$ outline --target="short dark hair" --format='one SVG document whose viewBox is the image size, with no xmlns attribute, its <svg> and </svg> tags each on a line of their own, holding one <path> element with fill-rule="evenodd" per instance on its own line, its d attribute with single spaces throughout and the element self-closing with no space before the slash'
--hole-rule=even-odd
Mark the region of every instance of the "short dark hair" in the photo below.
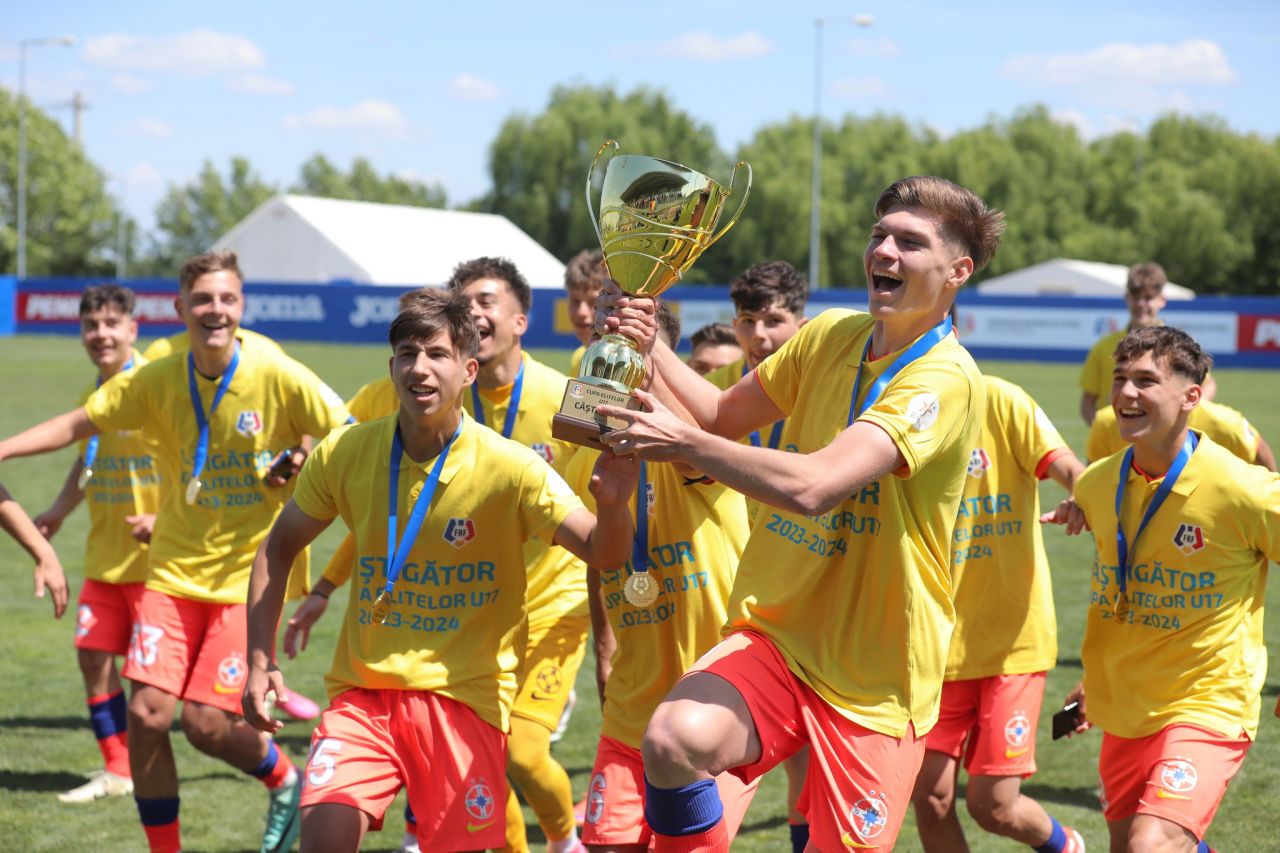
<svg viewBox="0 0 1280 853">
<path fill-rule="evenodd" d="M 879 218 L 895 207 L 921 207 L 937 215 L 941 219 L 940 233 L 945 240 L 959 246 L 974 261 L 974 273 L 981 271 L 995 255 L 1005 226 L 1004 213 L 989 206 L 973 192 L 948 180 L 933 176 L 913 176 L 897 180 L 883 191 L 876 201 L 873 212 Z"/>
<path fill-rule="evenodd" d="M 1135 265 L 1130 268 L 1126 282 L 1126 295 L 1145 295 L 1151 297 L 1157 297 L 1161 295 L 1168 280 L 1164 269 L 1160 264 L 1153 262 L 1148 262 Z"/>
<path fill-rule="evenodd" d="M 1153 326 L 1130 331 L 1120 342 L 1114 352 L 1114 360 L 1117 365 L 1129 363 L 1150 352 L 1155 361 L 1167 365 L 1175 373 L 1183 376 L 1198 384 L 1202 384 L 1212 365 L 1212 356 L 1204 351 L 1193 337 L 1181 330 L 1168 326 Z"/>
<path fill-rule="evenodd" d="M 402 308 L 390 325 L 388 339 L 393 350 L 404 340 L 429 340 L 443 330 L 448 333 L 457 353 L 466 358 L 474 358 L 478 351 L 479 335 L 472 318 L 469 304 L 458 292 L 424 288 L 414 292 L 411 300 L 402 300 Z"/>
<path fill-rule="evenodd" d="M 498 279 L 506 283 L 510 291 L 517 299 L 523 312 L 527 314 L 532 306 L 532 292 L 529 284 L 513 262 L 505 258 L 491 257 L 481 257 L 457 264 L 446 286 L 455 291 L 460 291 L 474 281 L 484 278 Z"/>
<path fill-rule="evenodd" d="M 96 311 L 106 308 L 114 308 L 122 314 L 132 316 L 135 306 L 136 300 L 134 292 L 130 288 L 111 283 L 87 287 L 83 292 L 79 307 L 79 314 L 81 318 Z"/>
<path fill-rule="evenodd" d="M 182 264 L 179 273 L 179 283 L 181 292 L 189 290 L 197 279 L 206 274 L 222 271 L 232 272 L 243 284 L 243 276 L 238 265 L 238 256 L 234 251 L 228 250 L 206 252 L 189 258 Z"/>
<path fill-rule="evenodd" d="M 584 249 L 572 257 L 565 266 L 564 285 L 567 290 L 586 288 L 598 290 L 611 280 L 608 270 L 604 263 L 603 252 L 599 249 Z"/>
<path fill-rule="evenodd" d="M 779 301 L 783 307 L 797 316 L 803 314 L 809 293 L 809 287 L 806 277 L 787 261 L 775 260 L 755 264 L 745 270 L 730 283 L 729 295 L 738 311 L 764 311 Z"/>
<path fill-rule="evenodd" d="M 703 326 L 697 330 L 690 336 L 691 344 L 694 349 L 706 345 L 730 345 L 739 346 L 738 341 L 732 326 L 724 323 L 714 322 Z"/>
<path fill-rule="evenodd" d="M 665 301 L 659 300 L 656 303 L 656 317 L 659 333 L 670 349 L 677 350 L 681 337 L 681 326 L 679 318 Z"/>
</svg>

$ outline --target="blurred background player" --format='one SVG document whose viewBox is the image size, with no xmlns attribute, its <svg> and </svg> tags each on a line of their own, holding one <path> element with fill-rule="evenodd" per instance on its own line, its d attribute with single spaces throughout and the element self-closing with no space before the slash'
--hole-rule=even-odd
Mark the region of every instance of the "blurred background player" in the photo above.
<svg viewBox="0 0 1280 853">
<path fill-rule="evenodd" d="M 1164 293 L 1167 276 L 1162 266 L 1152 261 L 1131 266 L 1126 282 L 1125 299 L 1130 319 L 1126 328 L 1109 333 L 1096 341 L 1087 354 L 1079 379 L 1081 390 L 1080 413 L 1086 424 L 1091 424 L 1097 410 L 1107 405 L 1110 393 L 1113 364 L 1112 355 L 1118 343 L 1129 331 L 1164 324 L 1158 315 L 1167 303 Z M 1204 389 L 1204 399 L 1212 400 L 1217 386 L 1209 376 Z"/>
<path fill-rule="evenodd" d="M 355 850 L 402 786 L 407 786 L 422 850 L 458 850 L 496 847 L 504 837 L 504 816 L 500 813 L 505 737 L 517 685 L 526 614 L 524 540 L 537 535 L 599 565 L 623 560 L 633 531 L 626 498 L 635 486 L 636 463 L 610 456 L 596 466 L 592 485 L 601 508 L 598 521 L 543 459 L 462 413 L 462 397 L 476 375 L 477 334 L 465 299 L 434 290 L 405 308 L 391 325 L 392 370 L 401 404 L 398 415 L 351 427 L 322 442 L 304 470 L 295 499 L 287 506 L 256 558 L 251 594 L 252 670 L 244 701 L 247 718 L 267 732 L 280 727 L 266 717 L 265 694 L 281 685 L 270 642 L 281 607 L 285 572 L 296 553 L 339 515 L 355 533 L 360 565 L 328 682 L 332 701 L 314 735 L 304 806 L 303 850 Z M 385 508 L 388 488 L 397 496 L 397 507 Z M 386 597 L 384 617 L 374 604 Z"/>
<path fill-rule="evenodd" d="M 572 353 L 569 372 L 573 377 L 578 375 L 583 355 L 594 334 L 595 303 L 603 285 L 611 280 L 603 260 L 603 252 L 599 249 L 585 249 L 576 254 L 566 265 L 564 279 L 568 319 L 579 342 L 579 347 Z"/>
<path fill-rule="evenodd" d="M 154 443 L 147 430 L 111 431 L 87 439 L 51 507 L 34 519 L 39 530 L 50 539 L 58 532 L 67 516 L 87 497 L 90 523 L 84 550 L 85 579 L 78 600 L 75 646 L 86 693 L 91 725 L 105 764 L 83 785 L 58 795 L 61 802 L 82 803 L 109 796 L 125 796 L 133 792 L 127 745 L 127 703 L 114 658 L 128 653 L 138 604 L 148 572 L 148 545 L 160 496 L 160 472 L 153 457 Z M 85 289 L 79 307 L 81 342 L 97 374 L 77 400 L 81 406 L 96 389 L 120 373 L 138 369 L 148 361 L 134 350 L 139 328 L 133 316 L 135 297 L 131 290 L 111 283 Z"/>
<path fill-rule="evenodd" d="M 732 326 L 718 322 L 705 325 L 693 333 L 690 338 L 692 350 L 687 363 L 697 373 L 704 376 L 713 371 L 742 359 L 744 354 Z"/>
<path fill-rule="evenodd" d="M 926 737 L 926 752 L 913 795 L 917 827 L 924 850 L 939 853 L 969 849 L 954 806 L 961 758 L 969 777 L 964 801 L 979 827 L 1048 853 L 1084 853 L 1084 844 L 1078 832 L 1055 821 L 1037 801 L 1021 793 L 1022 780 L 1035 772 L 1036 729 L 1048 670 L 1056 664 L 1056 622 L 1049 567 L 1039 524 L 1038 480 L 1051 478 L 1069 492 L 1083 467 L 1038 404 L 1021 387 L 990 375 L 983 375 L 987 403 L 979 439 L 971 455 L 952 543 L 952 569 L 956 622 L 950 643 L 938 723 Z"/>
<path fill-rule="evenodd" d="M 252 555 L 293 488 L 289 481 L 302 455 L 297 449 L 302 435 L 321 435 L 349 420 L 341 399 L 304 366 L 273 350 L 236 337 L 243 308 L 243 284 L 234 252 L 211 252 L 188 259 L 180 271 L 176 309 L 188 327 L 190 349 L 117 376 L 91 394 L 85 405 L 0 443 L 0 459 L 48 452 L 100 433 L 147 427 L 155 443 L 153 453 L 161 472 L 161 501 L 150 543 L 150 566 L 123 675 L 134 683 L 129 706 L 128 741 L 135 800 L 152 851 L 180 850 L 178 776 L 169 734 L 178 702 L 182 700 L 181 727 L 193 746 L 261 780 L 270 793 L 262 851 L 285 850 L 296 836 L 300 780 L 286 754 L 240 719 L 239 694 L 245 678 L 245 601 Z"/>
<path fill-rule="evenodd" d="M 1202 433 L 1188 429 L 1189 414 L 1201 401 L 1201 385 L 1212 360 L 1191 337 L 1174 328 L 1150 327 L 1127 333 L 1115 350 L 1111 403 L 1129 449 L 1092 464 L 1077 480 L 1073 497 L 1043 519 L 1066 524 L 1068 534 L 1090 527 L 1096 550 L 1082 651 L 1083 682 L 1067 699 L 1078 701 L 1079 731 L 1093 723 L 1104 731 L 1099 760 L 1103 808 L 1113 850 L 1209 851 L 1204 836 L 1228 787 L 1257 734 L 1266 656 L 1262 630 L 1268 561 L 1280 560 L 1280 475 L 1245 462 Z"/>
<path fill-rule="evenodd" d="M 35 563 L 33 573 L 35 597 L 42 598 L 49 592 L 54 611 L 55 618 L 62 618 L 68 599 L 68 586 L 59 560 L 51 544 L 40 532 L 26 513 L 8 491 L 0 483 L 0 527 L 31 556 Z"/>
</svg>

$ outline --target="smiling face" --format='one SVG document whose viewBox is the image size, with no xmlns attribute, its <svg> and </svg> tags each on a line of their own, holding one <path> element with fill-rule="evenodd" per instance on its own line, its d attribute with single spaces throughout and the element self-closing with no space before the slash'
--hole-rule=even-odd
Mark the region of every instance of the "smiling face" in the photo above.
<svg viewBox="0 0 1280 853">
<path fill-rule="evenodd" d="M 221 270 L 204 274 L 195 279 L 189 288 L 181 291 L 176 301 L 178 312 L 186 324 L 193 347 L 199 346 L 213 350 L 223 350 L 232 345 L 243 314 L 244 304 L 242 283 L 238 275 L 231 271 Z"/>
<path fill-rule="evenodd" d="M 795 335 L 804 321 L 784 306 L 779 298 L 765 308 L 757 310 L 738 309 L 733 322 L 734 333 L 743 352 L 746 356 L 749 369 L 753 369 Z"/>
<path fill-rule="evenodd" d="M 116 306 L 109 303 L 80 316 L 80 331 L 82 343 L 90 359 L 98 368 L 102 376 L 111 376 L 120 370 L 130 357 L 138 332 L 137 323 L 133 317 L 123 312 Z"/>
<path fill-rule="evenodd" d="M 469 283 L 458 292 L 470 303 L 471 314 L 480 336 L 478 359 L 481 366 L 501 360 L 518 346 L 520 339 L 527 327 L 527 316 L 523 313 L 519 300 L 505 281 L 494 278 L 479 278 Z"/>
<path fill-rule="evenodd" d="M 575 335 L 581 344 L 588 344 L 594 333 L 594 319 L 596 301 L 600 291 L 599 287 L 587 285 L 579 285 L 567 288 L 567 313 Z"/>
<path fill-rule="evenodd" d="M 1172 370 L 1166 359 L 1157 360 L 1151 352 L 1145 352 L 1135 358 L 1116 365 L 1113 375 L 1111 402 L 1121 437 L 1129 444 L 1164 440 L 1171 432 L 1185 427 L 1185 417 L 1199 402 L 1202 387 L 1191 379 Z"/>
<path fill-rule="evenodd" d="M 389 363 L 391 377 L 403 411 L 415 420 L 425 420 L 452 413 L 460 407 L 462 390 L 474 381 L 478 367 L 476 359 L 464 357 L 458 352 L 447 329 L 441 329 L 428 338 L 405 338 L 396 345 Z"/>
<path fill-rule="evenodd" d="M 1130 291 L 1126 292 L 1125 300 L 1130 314 L 1130 324 L 1132 328 L 1140 328 L 1157 324 L 1159 312 L 1166 305 L 1166 301 L 1161 292 L 1153 289 L 1141 291 Z"/>
<path fill-rule="evenodd" d="M 917 207 L 890 207 L 873 227 L 864 258 L 864 270 L 867 280 L 870 311 L 878 321 L 905 325 L 942 316 L 951 305 L 956 291 L 972 274 L 975 264 L 962 250 L 946 241 L 941 234 L 939 217 L 928 209 Z"/>
</svg>

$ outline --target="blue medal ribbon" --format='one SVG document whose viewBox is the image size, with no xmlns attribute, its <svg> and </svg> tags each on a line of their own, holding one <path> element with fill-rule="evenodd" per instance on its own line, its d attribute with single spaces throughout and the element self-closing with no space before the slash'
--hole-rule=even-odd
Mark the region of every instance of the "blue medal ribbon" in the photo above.
<svg viewBox="0 0 1280 853">
<path fill-rule="evenodd" d="M 875 403 L 894 378 L 907 366 L 927 353 L 950 334 L 952 330 L 952 319 L 948 315 L 944 320 L 929 330 L 889 365 L 882 375 L 870 386 L 866 398 L 860 407 L 857 403 L 862 373 L 871 349 L 874 332 L 868 338 L 857 372 L 851 398 L 847 426 L 851 426 L 856 419 Z"/>
<path fill-rule="evenodd" d="M 403 535 L 397 543 L 399 498 L 398 493 L 400 465 L 403 448 L 399 427 L 395 428 L 390 451 L 388 503 L 387 558 L 387 579 L 375 605 L 375 621 L 385 621 L 396 582 L 422 526 L 438 485 L 441 474 L 450 450 L 460 434 L 466 415 L 462 415 L 455 431 L 440 452 L 409 515 Z"/>
<path fill-rule="evenodd" d="M 772 426 L 768 446 L 771 449 L 777 449 L 780 444 L 785 419 L 774 422 Z M 749 437 L 752 447 L 762 447 L 762 441 L 759 430 L 751 432 Z M 745 357 L 743 361 L 742 376 L 745 377 L 748 375 L 749 371 Z"/>
<path fill-rule="evenodd" d="M 647 464 L 641 461 L 638 484 L 636 506 L 636 519 L 632 553 L 631 567 L 628 571 L 629 575 L 639 572 L 648 572 L 648 493 Z"/>
<path fill-rule="evenodd" d="M 233 357 L 220 379 L 206 417 L 200 397 L 196 376 L 197 374 L 193 354 L 189 351 L 187 362 L 190 397 L 199 432 L 193 462 L 191 482 L 198 482 L 207 459 L 210 430 L 209 420 L 217 410 L 235 375 L 240 357 L 240 345 L 238 339 L 234 346 Z"/>
<path fill-rule="evenodd" d="M 87 439 L 83 463 L 83 471 L 88 472 L 88 476 L 92 476 L 92 469 L 98 452 L 100 436 L 95 434 Z M 121 373 L 127 371 L 133 367 L 134 361 L 132 353 L 129 358 L 121 369 Z M 103 383 L 100 373 L 96 380 L 95 388 L 100 388 Z"/>
<path fill-rule="evenodd" d="M 514 382 L 501 434 L 505 438 L 511 439 L 519 409 L 522 392 L 524 369 L 525 365 L 523 359 Z M 474 417 L 479 425 L 486 426 L 482 400 L 477 383 L 472 382 L 471 389 Z"/>
<path fill-rule="evenodd" d="M 1126 484 L 1133 461 L 1134 451 L 1132 445 L 1126 450 L 1119 475 L 1115 498 L 1115 510 L 1117 521 L 1117 584 L 1120 596 L 1126 593 L 1129 567 L 1135 553 L 1139 539 L 1148 524 L 1171 492 L 1198 444 L 1198 436 L 1189 430 L 1182 446 L 1172 465 L 1164 477 L 1141 520 L 1130 546 L 1123 528 L 1122 506 Z"/>
</svg>

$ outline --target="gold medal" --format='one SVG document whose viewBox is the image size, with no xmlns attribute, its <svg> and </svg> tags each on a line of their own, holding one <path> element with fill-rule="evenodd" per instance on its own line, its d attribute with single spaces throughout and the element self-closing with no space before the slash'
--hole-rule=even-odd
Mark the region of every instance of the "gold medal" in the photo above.
<svg viewBox="0 0 1280 853">
<path fill-rule="evenodd" d="M 1114 618 L 1118 621 L 1124 621 L 1130 610 L 1130 606 L 1127 594 L 1122 590 L 1117 596 L 1113 610 Z"/>
<path fill-rule="evenodd" d="M 81 491 L 85 490 L 93 475 L 93 468 L 86 465 L 82 469 L 77 482 L 78 487 Z"/>
<path fill-rule="evenodd" d="M 188 484 L 185 494 L 186 503 L 191 506 L 196 505 L 202 486 L 200 480 L 196 479 L 192 479 Z"/>
<path fill-rule="evenodd" d="M 658 584 L 650 577 L 649 572 L 633 572 L 628 578 L 624 586 L 624 598 L 635 607 L 647 607 L 655 601 L 658 595 Z"/>
<path fill-rule="evenodd" d="M 373 622 L 377 624 L 385 624 L 390 614 L 392 607 L 391 598 L 388 592 L 384 589 L 377 598 L 374 604 L 372 616 Z"/>
</svg>

